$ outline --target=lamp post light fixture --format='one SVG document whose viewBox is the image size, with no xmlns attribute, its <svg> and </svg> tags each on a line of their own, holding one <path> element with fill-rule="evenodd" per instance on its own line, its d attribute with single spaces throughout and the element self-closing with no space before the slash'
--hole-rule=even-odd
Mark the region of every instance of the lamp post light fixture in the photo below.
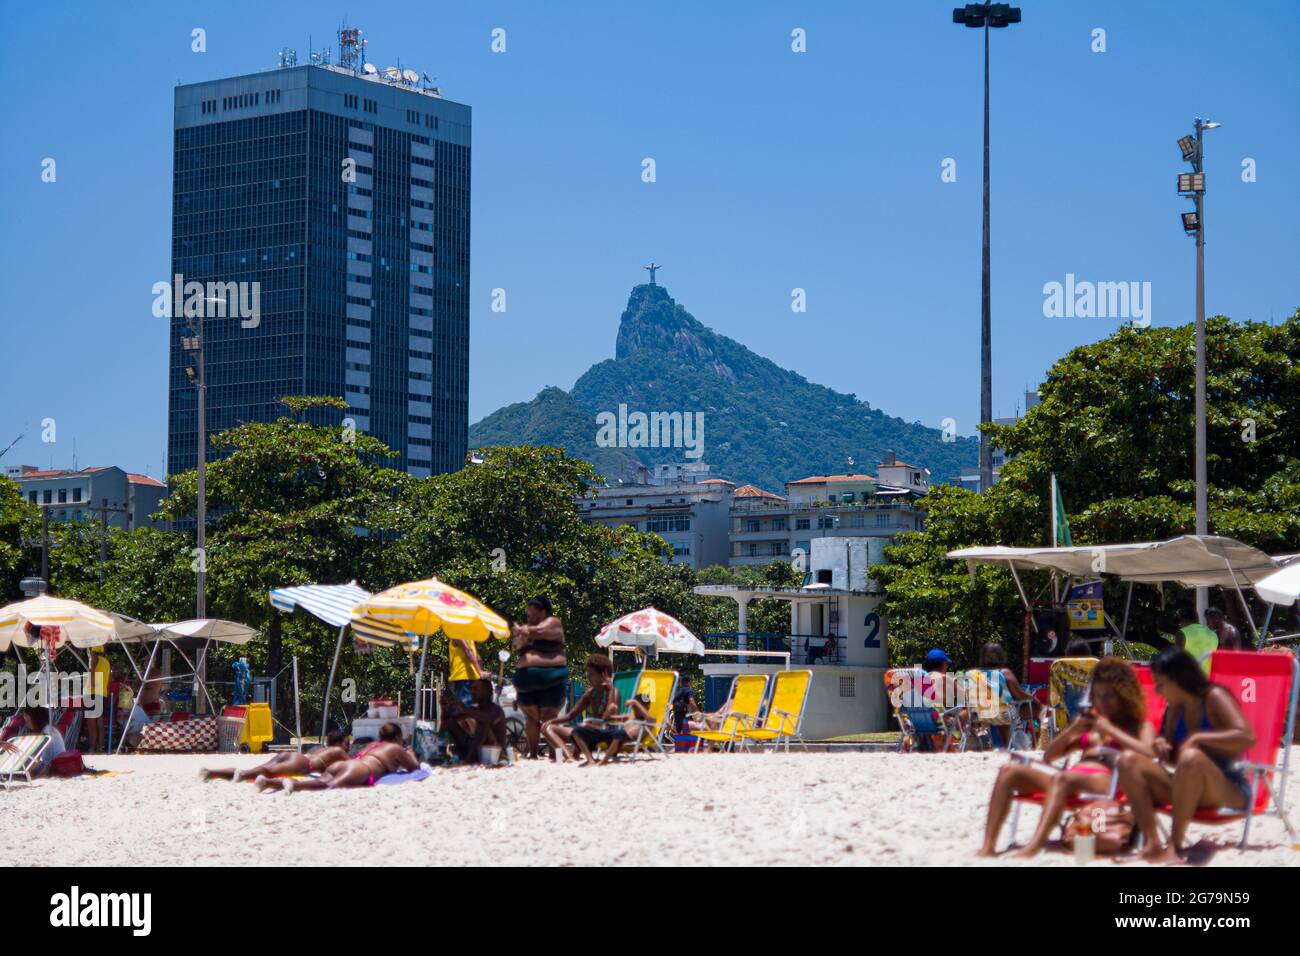
<svg viewBox="0 0 1300 956">
<path fill-rule="evenodd" d="M 1021 22 L 1021 9 L 1004 3 L 978 3 L 953 9 L 953 23 L 972 28 L 984 28 L 983 207 L 981 322 L 981 382 L 980 423 L 992 421 L 991 351 L 991 315 L 989 131 L 989 31 Z M 980 447 L 980 492 L 986 491 L 992 485 L 992 448 L 988 436 L 981 430 Z"/>
<path fill-rule="evenodd" d="M 1181 137 L 1178 142 L 1183 159 L 1192 166 L 1193 173 L 1178 175 L 1178 192 L 1194 202 L 1194 212 L 1181 215 L 1185 233 L 1194 237 L 1196 242 L 1195 369 L 1195 446 L 1194 453 L 1195 491 L 1195 530 L 1197 535 L 1206 535 L 1208 530 L 1206 439 L 1206 340 L 1204 294 L 1204 206 L 1205 184 L 1203 164 L 1204 131 L 1219 128 L 1221 123 L 1203 121 L 1200 116 L 1194 119 L 1194 134 Z M 1208 599 L 1207 588 L 1198 587 L 1196 593 L 1197 617 L 1203 622 Z"/>
</svg>

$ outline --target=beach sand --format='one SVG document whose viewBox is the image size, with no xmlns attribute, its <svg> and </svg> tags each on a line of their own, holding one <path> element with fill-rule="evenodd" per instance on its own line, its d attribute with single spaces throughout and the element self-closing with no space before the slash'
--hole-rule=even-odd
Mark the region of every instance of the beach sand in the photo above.
<svg viewBox="0 0 1300 956">
<path fill-rule="evenodd" d="M 594 768 L 525 761 L 513 767 L 442 769 L 426 781 L 386 787 L 291 794 L 258 794 L 253 784 L 198 781 L 201 766 L 252 766 L 262 758 L 215 755 L 88 757 L 92 767 L 130 773 L 98 778 L 41 780 L 0 793 L 0 863 L 7 865 L 320 865 L 325 864 L 400 865 L 1021 865 L 1018 860 L 976 860 L 990 787 L 1005 754 L 901 755 L 890 753 L 683 755 Z M 1247 851 L 1236 850 L 1240 824 L 1193 828 L 1193 840 L 1209 840 L 1210 865 L 1296 866 L 1300 853 L 1290 848 L 1280 820 L 1258 818 Z M 1075 865 L 1070 854 L 1050 849 L 1031 865 Z M 1027 839 L 1038 811 L 1025 809 L 1020 839 Z"/>
</svg>

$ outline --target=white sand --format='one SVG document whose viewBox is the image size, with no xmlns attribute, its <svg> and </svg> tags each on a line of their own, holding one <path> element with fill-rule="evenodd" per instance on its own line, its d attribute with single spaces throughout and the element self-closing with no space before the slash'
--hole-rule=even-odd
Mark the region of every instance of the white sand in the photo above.
<svg viewBox="0 0 1300 956">
<path fill-rule="evenodd" d="M 762 754 L 680 755 L 592 769 L 538 762 L 491 770 L 476 768 L 445 770 L 422 782 L 349 791 L 259 794 L 253 785 L 197 781 L 199 766 L 253 766 L 260 757 L 190 756 L 93 757 L 93 767 L 133 772 L 115 777 L 41 781 L 0 794 L 0 865 L 355 864 L 489 864 L 812 865 L 975 864 L 992 779 L 1006 755 Z M 1300 862 L 1278 819 L 1256 818 L 1248 851 L 1235 849 L 1241 826 L 1193 827 L 1193 839 L 1207 838 L 1217 847 L 1209 865 L 1295 866 Z M 1042 854 L 1036 865 L 1074 865 L 1072 857 L 1057 849 Z M 1022 817 L 1021 840 L 1027 838 L 1038 811 L 1028 808 Z"/>
</svg>

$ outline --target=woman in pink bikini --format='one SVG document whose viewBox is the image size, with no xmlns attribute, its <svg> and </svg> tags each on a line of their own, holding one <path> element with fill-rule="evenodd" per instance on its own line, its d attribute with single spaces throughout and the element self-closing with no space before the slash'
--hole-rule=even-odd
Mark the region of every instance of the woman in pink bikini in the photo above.
<svg viewBox="0 0 1300 956">
<path fill-rule="evenodd" d="M 246 769 L 229 768 L 219 769 L 201 769 L 200 778 L 204 782 L 216 779 L 223 779 L 238 782 L 259 777 L 304 776 L 313 773 L 323 773 L 327 768 L 335 763 L 349 759 L 348 750 L 348 734 L 342 731 L 334 731 L 328 734 L 326 745 L 307 753 L 286 752 L 277 754 L 265 763 Z"/>
<path fill-rule="evenodd" d="M 1091 705 L 1048 745 L 1040 764 L 1008 763 L 1000 770 L 991 798 L 981 856 L 994 856 L 997 838 L 1015 796 L 1042 792 L 1045 796 L 1041 819 L 1035 834 L 1018 855 L 1028 857 L 1041 852 L 1071 798 L 1084 793 L 1108 794 L 1114 769 L 1110 755 L 1097 752 L 1102 748 L 1136 752 L 1154 758 L 1156 729 L 1145 719 L 1145 698 L 1133 666 L 1118 658 L 1108 656 L 1098 663 L 1092 674 Z M 1075 750 L 1083 752 L 1080 761 L 1066 771 L 1050 766 L 1051 762 Z"/>
<path fill-rule="evenodd" d="M 379 732 L 379 739 L 368 745 L 353 758 L 332 764 L 318 777 L 298 781 L 288 777 L 259 777 L 256 782 L 260 791 L 280 789 L 291 793 L 296 790 L 321 790 L 345 787 L 373 786 L 381 776 L 401 770 L 412 771 L 418 769 L 419 764 L 413 753 L 404 746 L 402 731 L 396 723 L 384 723 Z"/>
</svg>

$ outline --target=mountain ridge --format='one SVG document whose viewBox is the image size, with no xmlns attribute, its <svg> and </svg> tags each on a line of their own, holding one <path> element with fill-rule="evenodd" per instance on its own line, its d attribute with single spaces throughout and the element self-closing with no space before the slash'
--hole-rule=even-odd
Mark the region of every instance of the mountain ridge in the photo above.
<svg viewBox="0 0 1300 956">
<path fill-rule="evenodd" d="M 703 413 L 705 460 L 723 477 L 780 492 L 785 482 L 814 474 L 839 473 L 856 469 L 870 474 L 891 450 L 902 460 L 931 469 L 933 481 L 945 481 L 978 461 L 978 439 L 964 437 L 945 443 L 939 430 L 889 416 L 854 395 L 819 385 L 705 326 L 658 285 L 635 285 L 620 320 L 613 358 L 600 361 L 578 378 L 570 392 L 550 385 L 529 402 L 514 403 L 488 415 L 470 428 L 470 446 L 523 443 L 555 445 L 589 461 L 608 478 L 627 478 L 640 462 L 649 466 L 684 459 L 683 447 L 605 447 L 597 442 L 597 415 L 616 415 L 621 404 L 631 412 Z"/>
</svg>

